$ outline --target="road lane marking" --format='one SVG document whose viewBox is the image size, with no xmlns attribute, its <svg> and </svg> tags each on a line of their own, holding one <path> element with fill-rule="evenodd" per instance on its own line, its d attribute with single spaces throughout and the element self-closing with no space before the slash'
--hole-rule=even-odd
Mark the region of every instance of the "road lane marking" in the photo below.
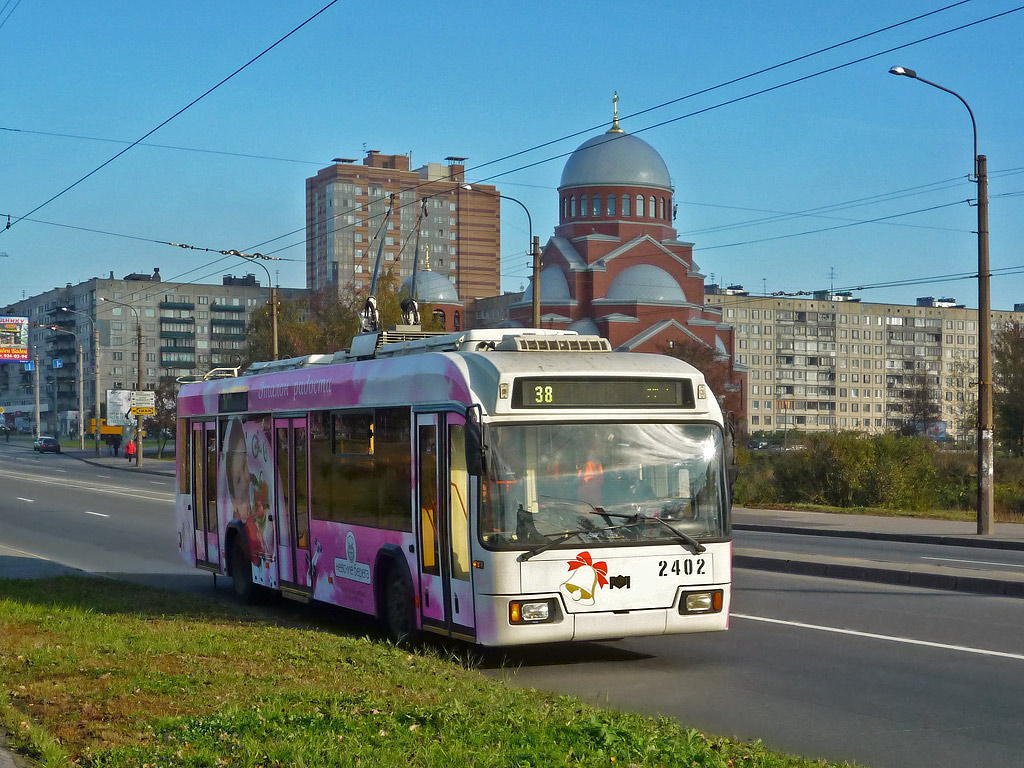
<svg viewBox="0 0 1024 768">
<path fill-rule="evenodd" d="M 98 513 L 86 510 L 83 510 L 85 514 L 108 518 L 110 514 Z"/>
<path fill-rule="evenodd" d="M 1022 564 L 1004 563 L 989 561 L 980 561 L 968 559 L 960 559 L 937 557 L 931 557 L 921 556 L 920 559 L 940 561 L 950 562 L 967 563 L 982 565 L 988 565 L 1000 567 L 1015 568 L 1024 568 Z"/>
<path fill-rule="evenodd" d="M 879 634 L 778 619 L 732 613 L 732 617 L 748 620 L 847 635 L 852 636 L 941 649 L 1024 661 L 1024 654 L 1017 654 L 921 640 Z"/>
<path fill-rule="evenodd" d="M 126 496 L 143 500 L 173 504 L 175 500 L 173 494 L 160 494 L 151 490 L 139 489 L 123 489 L 119 486 L 113 487 L 105 487 L 101 485 L 83 482 L 49 479 L 30 474 L 4 470 L 0 470 L 0 477 L 9 477 L 30 482 L 46 485 L 58 485 L 64 488 L 71 488 L 113 495 Z"/>
<path fill-rule="evenodd" d="M 22 497 L 16 497 L 17 500 L 19 500 L 30 503 L 34 503 L 34 501 L 35 500 Z"/>
<path fill-rule="evenodd" d="M 110 479 L 110 476 L 102 475 L 96 475 L 95 477 L 106 479 Z"/>
<path fill-rule="evenodd" d="M 149 481 L 151 485 L 152 484 L 165 485 L 168 483 L 165 481 Z"/>
<path fill-rule="evenodd" d="M 55 469 L 52 471 L 59 473 L 66 473 L 67 471 L 68 470 L 59 469 Z"/>
</svg>

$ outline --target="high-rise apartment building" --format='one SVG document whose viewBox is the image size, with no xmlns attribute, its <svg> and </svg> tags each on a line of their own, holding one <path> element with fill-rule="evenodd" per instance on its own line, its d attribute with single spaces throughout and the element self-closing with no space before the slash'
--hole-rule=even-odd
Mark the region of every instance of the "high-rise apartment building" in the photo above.
<svg viewBox="0 0 1024 768">
<path fill-rule="evenodd" d="M 78 343 L 82 348 L 83 403 L 87 419 L 95 407 L 97 367 L 102 401 L 108 389 L 137 389 L 141 365 L 143 389 L 154 389 L 161 379 L 204 373 L 216 367 L 237 367 L 246 348 L 246 328 L 251 311 L 269 301 L 269 288 L 261 286 L 254 275 L 239 277 L 225 275 L 220 284 L 181 284 L 161 281 L 158 269 L 152 274 L 130 274 L 123 279 L 97 278 L 51 290 L 10 304 L 0 310 L 5 315 L 28 317 L 30 354 L 38 360 L 41 424 L 47 433 L 71 434 L 78 420 Z M 0 404 L 4 409 L 3 419 L 10 427 L 23 427 L 35 422 L 35 373 L 19 363 L 0 363 Z M 301 289 L 278 289 L 281 297 L 292 297 L 306 293 Z M 142 327 L 142 361 L 138 356 L 137 324 Z M 96 366 L 94 331 L 98 332 L 99 362 Z"/>
<path fill-rule="evenodd" d="M 448 157 L 446 165 L 433 162 L 411 171 L 408 155 L 385 155 L 371 149 L 361 163 L 341 157 L 306 181 L 306 285 L 309 290 L 364 291 L 369 287 L 379 246 L 383 244 L 382 269 L 397 270 L 402 281 L 412 275 L 416 230 L 420 230 L 420 269 L 425 268 L 428 255 L 430 270 L 451 279 L 461 300 L 497 295 L 500 291 L 500 213 L 498 191 L 493 185 L 466 185 L 464 158 Z M 388 208 L 393 203 L 393 213 L 386 229 L 381 230 Z"/>
<path fill-rule="evenodd" d="M 848 430 L 876 433 L 900 429 L 917 418 L 915 402 L 925 392 L 937 418 L 916 426 L 927 429 L 931 437 L 958 440 L 973 440 L 973 415 L 977 412 L 978 313 L 950 299 L 921 298 L 916 305 L 869 303 L 851 299 L 849 295 L 824 292 L 811 299 L 750 295 L 737 286 L 727 290 L 709 285 L 705 303 L 722 308 L 722 320 L 735 328 L 738 363 L 747 366 L 748 432 L 794 429 L 803 431 Z M 994 337 L 1011 321 L 1024 322 L 1024 305 L 1018 304 L 1013 311 L 992 311 L 991 320 Z"/>
</svg>

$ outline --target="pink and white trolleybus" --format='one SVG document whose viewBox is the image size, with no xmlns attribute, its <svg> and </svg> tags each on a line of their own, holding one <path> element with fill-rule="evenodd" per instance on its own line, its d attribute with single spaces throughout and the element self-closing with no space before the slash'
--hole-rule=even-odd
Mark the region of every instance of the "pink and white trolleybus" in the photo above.
<svg viewBox="0 0 1024 768">
<path fill-rule="evenodd" d="M 241 600 L 264 588 L 301 601 L 317 600 L 375 615 L 394 638 L 427 631 L 487 645 L 514 645 L 727 629 L 731 587 L 730 475 L 727 458 L 732 448 L 720 408 L 698 369 L 668 356 L 612 352 L 606 340 L 563 331 L 478 330 L 392 342 L 386 333 L 357 337 L 350 351 L 256 364 L 243 375 L 183 385 L 178 398 L 178 538 L 182 557 L 202 570 L 229 575 Z"/>
</svg>

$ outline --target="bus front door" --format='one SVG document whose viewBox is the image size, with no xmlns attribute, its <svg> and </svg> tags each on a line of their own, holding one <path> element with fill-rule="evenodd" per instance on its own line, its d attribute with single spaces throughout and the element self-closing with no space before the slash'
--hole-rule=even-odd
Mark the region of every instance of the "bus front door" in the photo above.
<svg viewBox="0 0 1024 768">
<path fill-rule="evenodd" d="M 277 513 L 275 519 L 277 534 L 279 584 L 282 591 L 311 594 L 314 584 L 312 575 L 315 568 L 310 543 L 310 518 L 308 488 L 308 452 L 307 419 L 303 418 L 279 418 L 274 420 L 275 440 L 275 468 L 278 491 L 276 495 Z"/>
<path fill-rule="evenodd" d="M 194 422 L 191 426 L 192 507 L 195 533 L 195 554 L 198 567 L 220 570 L 219 543 L 219 529 L 217 509 L 217 443 L 216 422 Z"/>
<path fill-rule="evenodd" d="M 465 464 L 465 420 L 458 414 L 417 414 L 418 515 L 416 529 L 418 540 L 421 617 L 424 628 L 455 637 L 472 640 L 476 637 L 471 562 L 471 530 L 470 479 Z"/>
</svg>

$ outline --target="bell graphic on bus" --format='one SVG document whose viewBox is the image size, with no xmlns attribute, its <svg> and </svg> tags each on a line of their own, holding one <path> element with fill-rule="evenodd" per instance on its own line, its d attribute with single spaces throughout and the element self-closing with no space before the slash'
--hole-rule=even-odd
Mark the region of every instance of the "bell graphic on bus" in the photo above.
<svg viewBox="0 0 1024 768">
<path fill-rule="evenodd" d="M 576 559 L 568 563 L 571 574 L 567 580 L 560 585 L 559 589 L 562 594 L 581 605 L 590 606 L 595 604 L 594 596 L 597 589 L 607 584 L 607 565 L 604 561 L 593 562 L 589 552 L 582 552 L 577 555 Z"/>
</svg>

